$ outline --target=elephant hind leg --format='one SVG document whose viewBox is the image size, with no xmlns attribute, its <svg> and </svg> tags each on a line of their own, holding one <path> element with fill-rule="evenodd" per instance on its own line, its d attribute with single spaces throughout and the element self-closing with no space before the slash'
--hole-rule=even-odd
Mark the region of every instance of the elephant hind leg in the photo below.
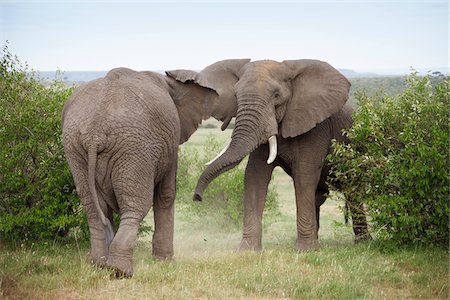
<svg viewBox="0 0 450 300">
<path fill-rule="evenodd" d="M 93 264 L 100 266 L 105 266 L 109 253 L 109 245 L 115 233 L 107 231 L 100 220 L 97 209 L 94 204 L 89 191 L 88 184 L 87 164 L 81 150 L 73 148 L 65 149 L 66 155 L 74 180 L 79 198 L 87 217 L 88 226 L 89 226 L 91 249 L 90 247 L 89 261 Z M 106 217 L 112 222 L 112 210 L 109 208 L 101 195 L 99 195 L 99 203 L 102 210 Z"/>
<path fill-rule="evenodd" d="M 317 232 L 318 233 L 320 226 L 320 208 L 323 203 L 324 203 L 329 192 L 329 189 L 326 181 L 328 176 L 329 168 L 328 166 L 323 166 L 321 170 L 321 172 L 318 184 L 316 190 L 315 194 L 316 210 Z"/>
<path fill-rule="evenodd" d="M 131 277 L 133 273 L 132 259 L 140 223 L 147 214 L 153 203 L 154 185 L 154 178 L 153 173 L 148 170 L 146 163 L 135 161 L 132 158 L 127 160 L 129 164 L 119 169 L 113 171 L 112 176 L 113 189 L 116 197 L 121 217 L 121 220 L 116 234 L 109 248 L 109 256 L 106 265 L 110 268 L 114 270 L 117 277 Z"/>
<path fill-rule="evenodd" d="M 316 201 L 316 215 L 317 231 L 316 235 L 318 236 L 318 232 L 320 228 L 320 209 L 321 205 L 325 202 L 326 198 L 327 191 L 325 191 L 321 189 L 318 188 L 316 191 L 315 197 Z"/>
<path fill-rule="evenodd" d="M 133 273 L 132 259 L 137 237 L 139 226 L 151 206 L 151 200 L 153 196 L 153 191 L 148 193 L 140 195 L 127 195 L 122 197 L 123 201 L 130 202 L 138 202 L 136 203 L 146 202 L 150 203 L 143 210 L 135 211 L 134 208 L 128 207 L 121 208 L 121 220 L 116 234 L 109 248 L 109 256 L 106 265 L 115 271 L 116 277 L 131 277 Z"/>
<path fill-rule="evenodd" d="M 80 198 L 87 216 L 90 234 L 90 241 L 91 247 L 89 257 L 89 261 L 93 264 L 101 267 L 105 267 L 109 254 L 109 247 L 114 237 L 114 231 L 111 231 L 112 227 L 105 227 L 102 223 L 98 215 L 97 209 L 91 199 L 90 194 L 85 196 L 80 196 Z M 109 208 L 102 208 L 105 215 L 112 225 L 112 210 Z M 99 196 L 99 202 L 102 202 L 102 198 Z"/>
<path fill-rule="evenodd" d="M 347 201 L 351 214 L 353 226 L 353 230 L 355 235 L 355 243 L 357 243 L 368 240 L 373 240 L 368 230 L 368 226 L 366 216 L 366 214 L 363 203 L 355 203 Z"/>
</svg>

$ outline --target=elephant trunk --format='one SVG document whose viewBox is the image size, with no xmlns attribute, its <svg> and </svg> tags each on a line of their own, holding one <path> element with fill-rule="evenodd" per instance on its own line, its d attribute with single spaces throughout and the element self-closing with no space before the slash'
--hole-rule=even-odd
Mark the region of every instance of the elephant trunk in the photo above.
<svg viewBox="0 0 450 300">
<path fill-rule="evenodd" d="M 232 135 L 230 143 L 223 154 L 211 161 L 200 177 L 198 181 L 193 199 L 197 201 L 201 201 L 203 192 L 211 181 L 223 173 L 233 168 L 241 162 L 243 158 L 254 150 L 260 145 L 261 141 L 260 139 L 261 135 L 259 123 L 260 112 L 250 107 L 240 107 L 237 115 L 235 128 Z M 240 118 L 240 111 L 245 111 L 246 116 L 244 119 Z"/>
</svg>

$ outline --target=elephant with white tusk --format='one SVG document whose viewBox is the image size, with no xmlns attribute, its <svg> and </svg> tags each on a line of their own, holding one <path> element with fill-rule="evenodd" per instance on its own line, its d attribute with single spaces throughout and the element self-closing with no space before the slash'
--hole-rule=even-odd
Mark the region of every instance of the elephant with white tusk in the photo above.
<svg viewBox="0 0 450 300">
<path fill-rule="evenodd" d="M 201 200 L 203 191 L 214 178 L 237 165 L 246 155 L 250 154 L 245 173 L 244 218 L 243 238 L 239 249 L 261 250 L 262 216 L 268 185 L 274 168 L 280 165 L 294 180 L 297 210 L 297 240 L 295 246 L 296 250 L 307 250 L 316 248 L 318 244 L 319 210 L 328 192 L 326 181 L 329 168 L 324 164 L 332 139 L 345 140 L 341 130 L 352 125 L 351 117 L 352 109 L 346 105 L 350 84 L 346 78 L 327 63 L 316 60 L 290 60 L 279 62 L 268 60 L 251 62 L 247 59 L 234 59 L 217 62 L 204 69 L 200 75 L 216 86 L 219 97 L 218 108 L 214 109 L 213 117 L 225 122 L 221 129 L 225 129 L 232 117 L 236 116 L 235 124 L 230 143 L 225 150 L 208 165 L 199 179 L 194 196 L 194 200 Z M 357 240 L 370 239 L 365 215 L 357 211 L 361 206 L 349 205 L 352 211 L 354 230 Z"/>
</svg>

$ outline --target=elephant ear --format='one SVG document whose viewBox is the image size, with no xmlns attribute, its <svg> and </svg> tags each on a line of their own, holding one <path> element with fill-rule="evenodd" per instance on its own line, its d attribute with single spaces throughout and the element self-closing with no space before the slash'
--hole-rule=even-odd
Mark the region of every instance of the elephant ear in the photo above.
<svg viewBox="0 0 450 300">
<path fill-rule="evenodd" d="M 209 82 L 215 89 L 219 95 L 219 99 L 217 104 L 214 108 L 212 114 L 213 117 L 225 123 L 222 126 L 222 131 L 226 128 L 231 119 L 237 114 L 237 100 L 234 89 L 234 86 L 239 79 L 241 68 L 251 60 L 249 59 L 229 59 L 220 61 L 206 67 L 200 72 L 200 76 Z"/>
<path fill-rule="evenodd" d="M 216 89 L 212 83 L 207 81 L 204 76 L 202 76 L 197 72 L 190 70 L 172 70 L 170 71 L 165 71 L 166 75 L 182 83 L 186 83 L 193 82 L 201 86 L 202 87 L 214 90 L 216 90 Z"/>
<path fill-rule="evenodd" d="M 167 82 L 169 86 L 169 93 L 173 100 L 177 108 L 180 121 L 181 132 L 180 133 L 180 144 L 185 143 L 195 131 L 201 123 L 202 121 L 211 117 L 213 107 L 217 99 L 217 93 L 214 87 L 195 71 L 187 70 L 174 70 L 172 71 L 166 71 L 167 78 Z"/>
<path fill-rule="evenodd" d="M 350 84 L 348 80 L 339 72 L 327 63 L 316 60 L 287 60 L 282 62 L 292 70 L 292 97 L 287 104 L 285 115 L 281 122 L 281 132 L 283 137 L 294 137 L 302 134 L 312 129 L 318 124 L 340 110 L 347 101 Z"/>
</svg>

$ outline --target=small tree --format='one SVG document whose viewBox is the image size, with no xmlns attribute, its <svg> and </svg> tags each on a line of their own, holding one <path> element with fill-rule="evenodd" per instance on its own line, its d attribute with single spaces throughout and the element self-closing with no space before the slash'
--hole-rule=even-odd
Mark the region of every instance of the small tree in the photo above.
<svg viewBox="0 0 450 300">
<path fill-rule="evenodd" d="M 357 93 L 360 108 L 354 115 L 354 124 L 347 132 L 350 141 L 349 145 L 333 142 L 333 152 L 328 158 L 332 165 L 332 185 L 339 181 L 341 190 L 347 198 L 366 203 L 378 238 L 389 238 L 401 244 L 418 242 L 423 243 L 448 245 L 449 239 L 448 219 L 449 215 L 449 135 L 450 93 L 448 78 L 443 77 L 438 81 L 432 76 L 419 77 L 414 73 L 406 78 L 408 87 L 400 96 L 392 97 L 380 94 L 369 99 L 364 93 Z"/>
<path fill-rule="evenodd" d="M 0 238 L 4 240 L 16 241 L 50 239 L 67 236 L 70 228 L 78 227 L 86 230 L 86 221 L 78 199 L 70 172 L 64 158 L 61 140 L 61 109 L 67 98 L 73 90 L 56 81 L 48 85 L 35 78 L 19 60 L 9 52 L 7 45 L 4 45 L 0 59 Z"/>
</svg>

